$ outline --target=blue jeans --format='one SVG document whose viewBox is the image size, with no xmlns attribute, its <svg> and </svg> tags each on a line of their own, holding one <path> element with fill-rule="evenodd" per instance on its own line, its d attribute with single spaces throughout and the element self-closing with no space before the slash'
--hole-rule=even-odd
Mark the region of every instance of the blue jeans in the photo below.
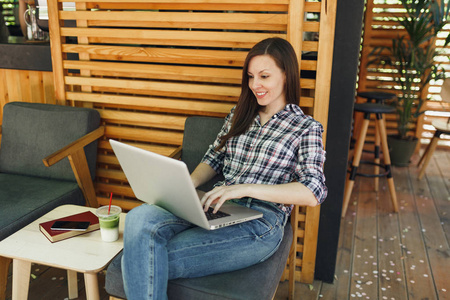
<svg viewBox="0 0 450 300">
<path fill-rule="evenodd" d="M 157 206 L 144 204 L 132 210 L 127 214 L 125 226 L 122 265 L 125 292 L 129 300 L 140 299 L 167 299 L 167 288 L 168 280 L 179 278 L 191 278 L 232 271 L 250 266 L 263 261 L 271 256 L 278 248 L 282 239 L 287 217 L 282 211 L 272 205 L 256 200 L 238 200 L 238 204 L 244 205 L 263 212 L 263 218 L 211 231 L 195 226 L 184 220 Z"/>
</svg>

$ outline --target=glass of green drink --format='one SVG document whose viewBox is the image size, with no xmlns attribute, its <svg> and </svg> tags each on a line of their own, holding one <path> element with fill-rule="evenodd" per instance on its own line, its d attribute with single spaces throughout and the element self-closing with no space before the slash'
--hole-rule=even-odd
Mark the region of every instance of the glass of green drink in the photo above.
<svg viewBox="0 0 450 300">
<path fill-rule="evenodd" d="M 101 233 L 102 240 L 106 242 L 113 242 L 119 239 L 119 226 L 120 214 L 122 210 L 119 206 L 111 205 L 111 207 L 107 206 L 103 206 L 97 209 L 96 213 L 99 218 L 100 229 Z"/>
</svg>

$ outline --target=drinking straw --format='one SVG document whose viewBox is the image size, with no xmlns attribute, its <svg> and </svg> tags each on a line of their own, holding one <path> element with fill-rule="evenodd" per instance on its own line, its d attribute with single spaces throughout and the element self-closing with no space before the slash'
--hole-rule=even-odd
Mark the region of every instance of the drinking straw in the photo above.
<svg viewBox="0 0 450 300">
<path fill-rule="evenodd" d="M 108 212 L 108 216 L 110 213 L 111 205 L 112 201 L 112 197 L 113 193 L 111 191 L 110 196 L 110 198 Z"/>
</svg>

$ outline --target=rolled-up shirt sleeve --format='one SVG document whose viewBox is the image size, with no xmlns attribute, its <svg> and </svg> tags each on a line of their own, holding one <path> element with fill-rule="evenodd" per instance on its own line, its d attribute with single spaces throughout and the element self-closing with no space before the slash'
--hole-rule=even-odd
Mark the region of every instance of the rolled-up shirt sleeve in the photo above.
<svg viewBox="0 0 450 300">
<path fill-rule="evenodd" d="M 310 189 L 315 196 L 319 204 L 325 200 L 328 192 L 325 182 L 325 177 L 323 173 L 323 168 L 326 157 L 326 153 L 323 147 L 322 137 L 323 129 L 319 122 L 304 131 L 301 138 L 298 150 L 298 163 L 295 169 L 295 176 L 297 181 L 301 183 L 309 189 Z"/>
</svg>

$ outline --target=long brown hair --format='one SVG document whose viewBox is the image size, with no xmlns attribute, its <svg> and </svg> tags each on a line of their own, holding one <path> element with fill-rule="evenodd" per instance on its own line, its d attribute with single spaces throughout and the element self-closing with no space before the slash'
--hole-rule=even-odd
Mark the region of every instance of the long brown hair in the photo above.
<svg viewBox="0 0 450 300">
<path fill-rule="evenodd" d="M 300 94 L 300 87 L 299 68 L 297 58 L 295 51 L 289 42 L 284 39 L 275 37 L 263 40 L 256 44 L 249 52 L 244 63 L 242 76 L 241 93 L 235 109 L 231 127 L 229 133 L 223 136 L 220 144 L 216 149 L 221 149 L 225 144 L 229 138 L 242 134 L 247 130 L 261 108 L 249 86 L 248 66 L 251 59 L 256 56 L 264 55 L 268 55 L 272 57 L 279 68 L 284 72 L 286 77 L 284 89 L 286 104 L 299 104 Z"/>
</svg>

